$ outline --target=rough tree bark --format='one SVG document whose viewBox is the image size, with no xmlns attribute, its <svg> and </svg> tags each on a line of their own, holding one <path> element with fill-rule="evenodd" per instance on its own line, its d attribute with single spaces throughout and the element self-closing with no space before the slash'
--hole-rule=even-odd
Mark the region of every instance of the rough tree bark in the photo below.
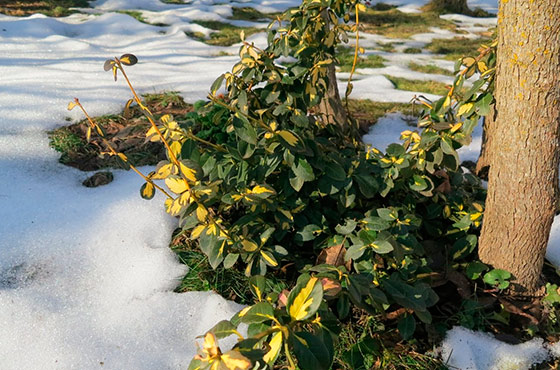
<svg viewBox="0 0 560 370">
<path fill-rule="evenodd" d="M 327 74 L 329 83 L 326 95 L 319 104 L 319 114 L 322 115 L 326 123 L 333 124 L 337 124 L 344 128 L 347 126 L 347 118 L 346 111 L 342 103 L 337 84 L 335 66 L 332 62 L 328 67 Z"/>
<path fill-rule="evenodd" d="M 336 76 L 336 72 L 334 63 L 331 63 L 328 67 L 327 73 L 328 83 L 328 89 L 325 96 L 318 105 L 319 114 L 323 117 L 325 123 L 332 124 L 337 124 L 344 128 L 347 128 L 347 115 L 341 100 L 338 88 Z M 325 24 L 325 29 L 330 29 L 330 22 L 328 13 L 325 9 L 321 14 Z"/>
<path fill-rule="evenodd" d="M 555 184 L 558 177 L 560 129 L 560 0 L 527 1 L 523 0 L 501 0 L 498 17 L 499 42 L 497 52 L 496 87 L 495 91 L 497 116 L 494 122 L 487 202 L 479 248 L 480 260 L 494 267 L 510 271 L 514 277 L 513 286 L 514 293 L 527 296 L 538 294 L 542 284 L 540 277 L 552 222 L 555 210 Z"/>
</svg>

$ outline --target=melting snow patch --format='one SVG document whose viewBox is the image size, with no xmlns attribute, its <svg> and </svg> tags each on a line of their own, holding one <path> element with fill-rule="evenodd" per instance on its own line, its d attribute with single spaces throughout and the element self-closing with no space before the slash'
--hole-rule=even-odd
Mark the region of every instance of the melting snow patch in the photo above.
<svg viewBox="0 0 560 370">
<path fill-rule="evenodd" d="M 455 327 L 447 333 L 446 338 L 442 344 L 441 353 L 444 361 L 448 359 L 447 365 L 452 369 L 469 370 L 527 370 L 532 366 L 547 360 L 551 355 L 551 350 L 547 345 L 543 344 L 543 340 L 535 338 L 527 342 L 515 345 L 508 344 L 500 341 L 488 334 L 479 332 L 475 332 L 461 327 Z"/>
</svg>

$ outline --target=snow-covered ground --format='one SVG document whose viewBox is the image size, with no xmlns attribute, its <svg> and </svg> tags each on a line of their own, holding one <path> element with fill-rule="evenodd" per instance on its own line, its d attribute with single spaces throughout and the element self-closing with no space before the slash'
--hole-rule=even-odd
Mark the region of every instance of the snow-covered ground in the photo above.
<svg viewBox="0 0 560 370">
<path fill-rule="evenodd" d="M 220 52 L 235 54 L 237 47 L 214 47 L 188 38 L 184 32 L 210 32 L 192 20 L 213 20 L 227 22 L 234 6 L 250 6 L 264 12 L 279 11 L 298 4 L 298 0 L 195 0 L 185 5 L 172 5 L 153 0 L 98 0 L 84 13 L 56 19 L 38 15 L 25 18 L 0 17 L 0 221 L 0 370 L 30 369 L 185 369 L 195 351 L 194 339 L 222 319 L 230 317 L 240 307 L 212 293 L 197 292 L 178 294 L 172 292 L 185 270 L 167 246 L 176 221 L 164 213 L 161 198 L 148 202 L 139 198 L 138 189 L 142 181 L 133 173 L 115 171 L 115 182 L 100 188 L 85 188 L 80 184 L 89 174 L 58 164 L 58 154 L 48 147 L 47 131 L 62 125 L 66 119 L 79 120 L 81 112 L 65 110 L 69 101 L 77 96 L 93 116 L 119 111 L 130 95 L 122 80 L 116 83 L 102 68 L 104 59 L 131 52 L 140 58 L 139 64 L 127 70 L 140 93 L 177 89 L 189 102 L 204 98 L 212 81 L 221 73 L 231 68 L 236 58 Z M 398 53 L 387 56 L 390 65 L 380 70 L 361 70 L 355 82 L 353 97 L 383 101 L 408 102 L 416 93 L 397 90 L 383 75 L 450 82 L 446 76 L 428 76 L 406 69 L 411 54 Z M 471 359 L 463 360 L 467 339 L 461 343 L 452 335 L 443 347 L 444 354 L 451 353 L 450 364 L 465 369 L 495 369 L 493 362 L 472 362 L 484 350 L 496 352 L 493 346 L 471 346 Z M 380 121 L 371 134 L 376 146 L 396 140 L 404 127 L 397 114 Z M 454 37 L 436 28 L 433 33 L 418 35 L 404 42 L 419 48 L 432 38 Z M 144 24 L 114 10 L 139 9 L 148 21 L 169 24 L 165 28 Z M 469 3 L 496 12 L 496 2 L 492 0 L 474 0 Z M 423 2 L 391 0 L 408 11 L 415 11 Z M 430 55 L 414 55 L 419 62 L 433 62 L 450 69 L 449 61 L 432 61 Z M 387 40 L 377 36 L 365 36 L 365 48 Z M 474 159 L 478 151 L 476 139 L 463 155 Z M 461 22 L 472 29 L 482 21 L 462 17 Z M 554 232 L 550 245 L 560 245 L 560 232 Z M 254 41 L 263 42 L 263 35 L 254 35 Z M 463 332 L 458 338 L 468 338 Z"/>
</svg>

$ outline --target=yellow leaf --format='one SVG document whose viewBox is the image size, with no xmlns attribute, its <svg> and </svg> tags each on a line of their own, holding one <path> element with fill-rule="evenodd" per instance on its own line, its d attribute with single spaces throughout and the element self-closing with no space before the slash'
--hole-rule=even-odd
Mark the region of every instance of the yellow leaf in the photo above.
<svg viewBox="0 0 560 370">
<path fill-rule="evenodd" d="M 249 240 L 244 239 L 241 243 L 243 245 L 243 249 L 248 252 L 252 252 L 258 249 L 258 245 L 255 243 Z"/>
<path fill-rule="evenodd" d="M 181 150 L 181 143 L 177 141 L 173 141 L 169 146 L 171 151 L 175 157 L 179 157 Z M 193 179 L 192 181 L 194 181 Z"/>
<path fill-rule="evenodd" d="M 142 197 L 148 199 L 149 199 L 153 198 L 155 193 L 155 189 L 152 183 L 149 182 L 148 181 L 142 189 Z"/>
<path fill-rule="evenodd" d="M 67 108 L 69 111 L 73 109 L 77 104 L 75 101 L 72 101 L 71 103 L 70 101 Z"/>
<path fill-rule="evenodd" d="M 244 356 L 238 351 L 232 350 L 227 352 L 221 356 L 221 366 L 217 369 L 224 370 L 246 370 L 251 369 L 252 365 L 251 361 Z"/>
<path fill-rule="evenodd" d="M 180 162 L 180 166 L 181 174 L 186 178 L 191 181 L 195 182 L 197 180 L 195 174 L 196 174 L 196 170 L 192 169 L 187 166 L 182 162 Z"/>
<path fill-rule="evenodd" d="M 164 122 L 164 124 L 169 122 L 172 121 L 173 117 L 169 114 L 167 114 L 163 115 L 160 119 L 160 120 L 163 124 Z"/>
<path fill-rule="evenodd" d="M 238 316 L 241 317 L 245 316 L 247 313 L 247 312 L 253 307 L 249 306 L 247 307 L 246 307 L 238 313 Z"/>
<path fill-rule="evenodd" d="M 265 251 L 261 250 L 260 253 L 261 255 L 264 259 L 270 266 L 274 267 L 278 266 L 278 263 L 274 258 L 270 252 Z"/>
<path fill-rule="evenodd" d="M 173 164 L 169 163 L 162 166 L 157 169 L 155 174 L 151 177 L 154 179 L 164 179 L 168 177 L 172 174 Z"/>
<path fill-rule="evenodd" d="M 457 114 L 457 116 L 460 116 L 466 113 L 471 110 L 471 108 L 475 105 L 472 103 L 468 103 L 461 105 L 461 107 L 459 107 Z"/>
<path fill-rule="evenodd" d="M 255 194 L 270 193 L 274 193 L 274 190 L 271 189 L 264 186 L 258 185 L 256 185 L 251 191 L 251 193 Z"/>
<path fill-rule="evenodd" d="M 203 345 L 203 352 L 207 354 L 210 357 L 215 357 L 219 355 L 219 351 L 220 351 L 218 347 L 216 338 L 213 333 L 209 332 L 205 334 Z"/>
<path fill-rule="evenodd" d="M 463 123 L 462 122 L 458 122 L 460 123 L 457 123 L 452 127 L 450 131 L 451 133 L 455 133 L 457 131 L 462 127 Z"/>
<path fill-rule="evenodd" d="M 306 317 L 308 313 L 308 309 L 313 302 L 313 298 L 310 296 L 314 287 L 318 283 L 318 279 L 314 277 L 311 277 L 306 285 L 299 293 L 295 298 L 292 304 L 289 309 L 289 313 L 291 317 L 295 320 L 301 320 Z"/>
<path fill-rule="evenodd" d="M 477 66 L 480 72 L 483 73 L 488 70 L 488 67 L 485 62 L 481 61 L 480 60 L 477 64 Z"/>
<path fill-rule="evenodd" d="M 195 239 L 197 239 L 204 230 L 207 227 L 204 225 L 199 225 L 195 227 L 191 233 L 190 238 L 194 240 Z"/>
<path fill-rule="evenodd" d="M 150 140 L 152 142 L 156 142 L 160 141 L 160 137 L 157 133 L 156 129 L 152 126 L 147 132 L 146 134 L 146 138 Z"/>
<path fill-rule="evenodd" d="M 291 132 L 284 130 L 280 130 L 282 131 L 278 131 L 278 135 L 280 135 L 289 145 L 293 146 L 298 143 L 298 138 L 293 134 Z"/>
<path fill-rule="evenodd" d="M 360 3 L 359 2 L 356 6 L 356 10 L 358 11 L 365 12 L 366 10 L 366 9 L 365 5 L 364 5 Z"/>
<path fill-rule="evenodd" d="M 470 67 L 477 61 L 474 58 L 470 57 L 467 57 L 462 59 L 462 64 L 466 66 L 466 67 Z"/>
<path fill-rule="evenodd" d="M 168 177 L 165 179 L 165 183 L 169 189 L 170 190 L 176 194 L 180 194 L 186 191 L 187 189 L 187 185 L 184 179 L 176 177 Z"/>
<path fill-rule="evenodd" d="M 279 331 L 275 333 L 274 333 L 269 343 L 270 349 L 263 357 L 263 359 L 266 363 L 271 364 L 276 360 L 280 352 L 281 347 L 283 342 L 282 333 L 283 332 Z"/>
<path fill-rule="evenodd" d="M 448 94 L 445 99 L 443 104 L 443 108 L 445 109 L 451 105 L 451 98 Z"/>
<path fill-rule="evenodd" d="M 202 222 L 206 221 L 206 218 L 208 214 L 208 211 L 203 207 L 199 205 L 196 211 L 196 213 L 198 220 Z"/>
</svg>

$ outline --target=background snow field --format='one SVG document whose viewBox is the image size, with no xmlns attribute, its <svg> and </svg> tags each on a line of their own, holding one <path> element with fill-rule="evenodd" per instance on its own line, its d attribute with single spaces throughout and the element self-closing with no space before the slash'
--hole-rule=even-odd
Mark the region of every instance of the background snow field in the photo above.
<svg viewBox="0 0 560 370">
<path fill-rule="evenodd" d="M 176 221 L 164 212 L 162 198 L 144 202 L 137 191 L 143 181 L 133 172 L 115 171 L 115 181 L 108 186 L 87 189 L 80 184 L 89 174 L 58 164 L 58 156 L 48 145 L 47 131 L 63 125 L 66 118 L 74 121 L 83 118 L 78 110 L 67 112 L 66 105 L 77 96 L 92 116 L 118 112 L 131 95 L 122 80 L 116 82 L 102 68 L 105 59 L 127 53 L 138 55 L 140 63 L 128 69 L 129 76 L 141 94 L 176 90 L 190 103 L 205 97 L 213 80 L 235 63 L 238 46 L 210 46 L 186 36 L 185 32 L 199 32 L 207 36 L 212 31 L 192 21 L 208 20 L 262 28 L 268 23 L 230 20 L 233 7 L 251 7 L 262 12 L 278 12 L 299 4 L 299 0 L 259 0 L 239 1 L 197 0 L 181 5 L 165 4 L 156 0 L 99 0 L 91 3 L 92 8 L 64 18 L 51 18 L 40 15 L 21 18 L 0 16 L 0 221 L 0 370 L 95 369 L 135 370 L 150 369 L 185 369 L 195 352 L 195 337 L 202 334 L 220 320 L 229 318 L 239 309 L 238 305 L 209 292 L 172 293 L 185 270 L 168 246 Z M 377 54 L 387 59 L 383 68 L 357 70 L 352 97 L 387 102 L 408 102 L 417 92 L 398 90 L 384 75 L 449 83 L 452 77 L 411 71 L 408 62 L 430 63 L 451 71 L 453 63 L 424 52 L 407 54 L 405 48 L 422 48 L 434 38 L 451 38 L 457 35 L 449 31 L 434 28 L 429 32 L 398 40 L 376 35 L 361 35 L 366 53 Z M 456 329 L 450 333 L 442 349 L 452 365 L 464 369 L 494 369 L 503 345 L 487 337 Z M 380 120 L 364 139 L 382 149 L 408 127 L 400 114 L 392 114 Z M 494 24 L 496 19 L 485 20 L 453 15 L 446 17 L 457 22 L 469 37 Z M 540 361 L 551 351 L 534 342 L 502 352 Z M 549 254 L 551 260 L 560 264 L 560 226 L 555 223 Z M 463 159 L 475 160 L 479 149 L 479 137 L 460 153 Z M 416 12 L 423 1 L 390 0 L 408 12 Z M 146 22 L 167 24 L 163 27 L 146 24 L 115 10 L 139 10 Z M 495 13 L 497 5 L 494 0 L 474 0 L 469 3 Z M 399 41 L 394 53 L 375 50 L 379 44 Z M 531 361 L 519 360 L 515 368 L 526 369 Z M 266 42 L 262 33 L 250 37 L 258 43 Z M 423 94 L 434 99 L 438 96 Z"/>
</svg>

